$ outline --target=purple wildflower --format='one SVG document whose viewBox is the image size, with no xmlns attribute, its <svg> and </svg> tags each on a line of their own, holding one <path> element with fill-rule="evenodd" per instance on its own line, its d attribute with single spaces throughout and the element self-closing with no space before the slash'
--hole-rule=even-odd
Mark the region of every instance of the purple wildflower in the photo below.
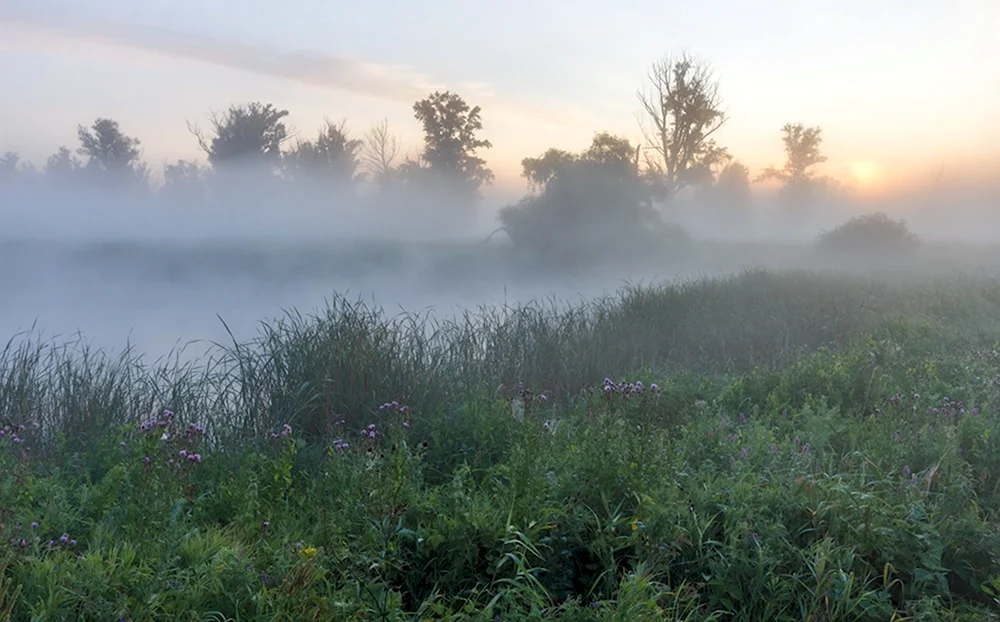
<svg viewBox="0 0 1000 622">
<path fill-rule="evenodd" d="M 34 529 L 39 527 L 39 522 L 35 521 L 33 521 L 30 526 Z"/>
<path fill-rule="evenodd" d="M 909 466 L 904 466 L 902 470 L 904 477 L 910 477 L 912 473 L 912 471 Z"/>
</svg>

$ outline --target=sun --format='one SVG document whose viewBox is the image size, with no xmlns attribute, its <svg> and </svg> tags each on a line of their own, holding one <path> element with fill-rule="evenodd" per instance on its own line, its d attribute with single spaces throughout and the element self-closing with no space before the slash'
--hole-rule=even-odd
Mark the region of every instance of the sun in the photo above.
<svg viewBox="0 0 1000 622">
<path fill-rule="evenodd" d="M 871 186 L 877 183 L 881 176 L 881 170 L 877 163 L 870 161 L 857 161 L 849 164 L 850 169 L 853 176 L 856 181 L 863 186 Z"/>
</svg>

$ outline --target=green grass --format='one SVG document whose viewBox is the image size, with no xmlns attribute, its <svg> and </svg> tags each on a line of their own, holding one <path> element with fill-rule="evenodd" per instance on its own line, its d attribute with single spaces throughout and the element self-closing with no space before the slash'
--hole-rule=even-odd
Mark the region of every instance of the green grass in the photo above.
<svg viewBox="0 0 1000 622">
<path fill-rule="evenodd" d="M 20 335 L 0 355 L 0 526 L 6 542 L 0 561 L 0 613 L 13 619 L 178 620 L 429 619 L 460 620 L 976 620 L 1000 618 L 1000 353 L 1000 286 L 983 277 L 882 282 L 829 274 L 750 272 L 729 278 L 622 291 L 620 296 L 576 305 L 547 304 L 481 309 L 443 322 L 412 315 L 393 316 L 338 297 L 318 316 L 287 315 L 247 343 L 222 344 L 196 365 L 90 351 L 83 343 L 55 344 Z"/>
</svg>

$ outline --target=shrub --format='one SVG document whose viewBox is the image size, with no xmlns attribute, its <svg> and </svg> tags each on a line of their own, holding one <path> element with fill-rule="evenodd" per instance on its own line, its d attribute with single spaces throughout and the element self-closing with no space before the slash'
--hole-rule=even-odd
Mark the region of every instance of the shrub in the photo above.
<svg viewBox="0 0 1000 622">
<path fill-rule="evenodd" d="M 877 212 L 855 217 L 835 229 L 820 234 L 817 239 L 816 246 L 818 250 L 825 253 L 841 255 L 886 256 L 896 256 L 911 252 L 919 246 L 919 238 L 910 231 L 904 220 L 895 220 L 888 217 L 885 213 Z"/>
</svg>

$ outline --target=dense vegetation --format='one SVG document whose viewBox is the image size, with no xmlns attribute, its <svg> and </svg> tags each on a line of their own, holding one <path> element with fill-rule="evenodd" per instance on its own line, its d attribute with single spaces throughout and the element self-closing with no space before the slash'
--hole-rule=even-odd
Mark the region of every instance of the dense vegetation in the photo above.
<svg viewBox="0 0 1000 622">
<path fill-rule="evenodd" d="M 155 364 L 21 335 L 0 355 L 0 526 L 5 538 L 0 611 L 15 619 L 183 620 L 422 619 L 706 620 L 991 619 L 1000 611 L 1000 532 L 996 525 L 1000 468 L 999 285 L 982 278 L 886 283 L 830 275 L 752 272 L 731 278 L 623 291 L 619 297 L 582 305 L 483 309 L 447 322 L 386 314 L 339 298 L 317 317 L 292 316 L 265 326 L 254 342 L 220 346 L 200 364 Z"/>
</svg>

